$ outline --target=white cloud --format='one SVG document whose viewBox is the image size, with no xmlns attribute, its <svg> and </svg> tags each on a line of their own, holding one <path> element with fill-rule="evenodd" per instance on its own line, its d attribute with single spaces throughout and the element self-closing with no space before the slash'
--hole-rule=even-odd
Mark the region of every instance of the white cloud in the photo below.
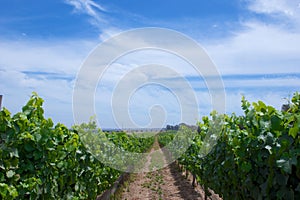
<svg viewBox="0 0 300 200">
<path fill-rule="evenodd" d="M 249 9 L 254 12 L 272 15 L 282 15 L 289 18 L 294 19 L 294 18 L 299 19 L 300 15 L 299 4 L 300 2 L 297 0 L 251 0 L 249 5 Z"/>
<path fill-rule="evenodd" d="M 300 60 L 299 58 L 300 48 L 298 44 L 300 44 L 300 32 L 290 32 L 287 30 L 283 30 L 281 27 L 273 25 L 268 25 L 258 22 L 247 22 L 243 25 L 248 29 L 237 32 L 234 37 L 219 40 L 212 44 L 208 44 L 206 48 L 209 54 L 222 74 L 250 74 L 277 73 L 289 73 L 300 72 Z"/>
<path fill-rule="evenodd" d="M 108 14 L 109 10 L 105 7 L 104 6 L 97 3 L 93 0 L 65 0 L 65 3 L 70 5 L 74 7 L 74 13 L 82 13 L 86 14 L 91 17 L 89 21 L 91 25 L 99 29 L 99 40 L 104 41 L 108 39 L 121 32 L 123 31 L 118 27 L 111 24 L 110 19 Z"/>
<path fill-rule="evenodd" d="M 108 12 L 106 11 L 108 10 L 101 5 L 92 0 L 65 0 L 65 4 L 66 3 L 74 7 L 74 12 L 76 12 L 83 13 L 88 15 L 93 19 L 89 22 L 91 22 L 91 24 L 99 28 L 101 28 L 103 24 L 104 24 L 107 22 L 103 15 L 104 12 Z"/>
<path fill-rule="evenodd" d="M 300 44 L 300 31 L 299 27 L 300 23 L 300 14 L 299 1 L 291 0 L 254 0 L 252 1 L 248 1 L 248 9 L 255 13 L 264 14 L 274 19 L 274 20 L 263 19 L 255 16 L 247 19 L 241 23 L 242 29 L 234 32 L 234 34 L 230 37 L 224 38 L 205 44 L 206 49 L 213 60 L 216 64 L 221 74 L 258 74 L 281 73 L 300 73 L 300 57 L 299 59 L 300 48 L 298 44 Z"/>
<path fill-rule="evenodd" d="M 277 26 L 284 31 L 291 32 L 300 32 L 300 6 L 299 8 L 300 2 L 297 0 L 252 0 L 254 1 L 249 1 L 248 8 L 251 12 L 258 14 L 267 16 L 269 18 L 263 22 L 258 16 L 257 20 L 264 23 L 265 24 L 272 24 Z"/>
<path fill-rule="evenodd" d="M 290 87 L 296 88 L 300 88 L 300 76 L 299 78 L 295 78 L 291 77 L 293 78 L 279 78 L 263 79 L 259 79 L 249 80 L 245 79 L 235 80 L 231 80 L 225 81 L 225 86 L 230 89 L 231 87 L 250 88 L 256 88 L 258 89 L 262 87 L 268 87 L 272 88 L 281 87 L 292 88 Z"/>
<path fill-rule="evenodd" d="M 38 79 L 32 78 L 21 72 L 12 70 L 4 71 L 0 71 L 0 79 L 2 83 L 0 85 L 0 90 L 4 97 L 3 106 L 9 109 L 13 114 L 21 111 L 21 109 L 29 99 L 32 92 L 35 91 L 45 100 L 44 104 L 46 117 L 51 117 L 57 122 L 61 121 L 69 125 L 72 123 L 71 101 L 72 89 L 72 83 L 65 80 L 60 80 Z M 65 120 L 69 118 L 70 120 Z"/>
<path fill-rule="evenodd" d="M 104 7 L 99 4 L 96 3 L 92 0 L 65 0 L 66 3 L 71 5 L 74 6 L 75 11 L 79 12 L 83 12 L 88 14 L 94 17 L 96 17 L 98 16 L 96 12 L 96 10 L 102 11 L 104 12 L 107 10 Z"/>
<path fill-rule="evenodd" d="M 242 29 L 233 33 L 230 37 L 222 38 L 205 44 L 205 48 L 222 75 L 233 75 L 235 74 L 246 75 L 236 79 L 231 78 L 224 80 L 226 88 L 226 109 L 229 113 L 233 112 L 242 113 L 240 106 L 241 95 L 244 94 L 250 102 L 261 100 L 268 104 L 280 109 L 281 105 L 286 102 L 282 99 L 294 93 L 296 89 L 300 87 L 299 75 L 300 71 L 300 61 L 299 57 L 300 51 L 300 31 L 299 27 L 300 21 L 300 12 L 299 1 L 261 0 L 249 1 L 249 10 L 256 13 L 267 15 L 275 20 L 261 20 L 261 18 L 249 18 L 242 22 Z M 285 77 L 279 75 L 278 78 L 260 78 L 248 79 L 247 75 L 251 74 L 285 74 L 298 74 L 297 76 Z"/>
<path fill-rule="evenodd" d="M 127 107 L 133 103 L 133 115 L 139 124 L 144 124 L 149 121 L 147 117 L 148 115 L 147 110 L 154 105 L 161 105 L 167 112 L 167 123 L 177 122 L 181 115 L 179 108 L 175 111 L 171 108 L 175 108 L 173 100 L 177 98 L 184 112 L 191 115 L 196 112 L 197 106 L 197 102 L 193 104 L 193 89 L 189 87 L 183 77 L 178 77 L 172 67 L 165 67 L 154 65 L 144 66 L 146 65 L 134 65 L 130 66 L 130 61 L 128 65 L 116 64 L 112 65 L 106 72 L 107 72 L 99 82 L 99 86 L 97 91 L 96 104 L 101 109 L 98 109 L 100 119 L 107 121 L 108 119 L 104 116 L 111 116 L 109 121 L 114 121 L 111 115 L 112 108 L 116 108 L 118 121 L 120 126 L 133 127 L 127 116 Z M 197 119 L 197 113 L 192 117 L 183 116 L 186 123 L 195 123 L 195 119 Z M 160 112 L 155 113 L 152 119 L 157 119 L 161 116 Z M 100 124 L 103 124 L 107 126 L 108 123 L 100 121 Z M 127 60 L 122 59 L 122 63 Z M 139 62 L 141 62 L 146 60 L 140 60 Z M 117 101 L 117 104 L 112 103 Z M 121 108 L 126 110 L 120 110 Z"/>
<path fill-rule="evenodd" d="M 61 74 L 62 77 L 75 77 L 82 63 L 90 51 L 98 43 L 94 41 L 2 41 L 0 43 L 0 77 L 1 81 L 0 90 L 4 95 L 3 105 L 7 107 L 14 112 L 19 111 L 27 100 L 32 91 L 37 91 L 45 100 L 45 109 L 47 116 L 54 118 L 56 122 L 62 122 L 68 125 L 72 124 L 72 95 L 74 82 L 59 77 L 51 79 L 49 73 Z M 299 57 L 300 51 L 300 32 L 296 29 L 291 30 L 279 23 L 275 24 L 260 21 L 256 19 L 249 19 L 243 22 L 244 29 L 236 32 L 232 37 L 220 39 L 213 43 L 205 44 L 208 53 L 216 64 L 222 75 L 243 74 L 300 73 L 300 61 Z M 157 63 L 171 68 L 183 76 L 199 75 L 190 65 L 180 58 L 165 52 L 151 51 L 147 52 L 136 51 L 131 55 L 127 55 L 115 62 L 106 72 L 100 83 L 101 87 L 95 95 L 96 107 L 104 115 L 98 116 L 100 123 L 107 127 L 114 126 L 113 117 L 109 114 L 111 103 L 110 97 L 116 84 L 131 70 L 140 65 Z M 227 112 L 240 112 L 240 104 L 241 94 L 245 94 L 246 98 L 250 101 L 262 100 L 278 108 L 283 102 L 282 98 L 288 96 L 289 88 L 299 87 L 299 78 L 286 78 L 251 80 L 244 79 L 232 80 L 225 80 L 225 85 L 228 89 L 226 100 Z M 137 108 L 133 116 L 143 125 L 150 119 L 144 116 L 152 105 L 157 105 L 162 101 L 170 117 L 166 123 L 179 121 L 176 112 L 176 102 L 173 95 L 167 95 L 165 90 L 160 97 L 152 90 L 146 88 L 135 95 L 132 103 Z M 299 22 L 299 5 L 293 1 L 270 1 L 256 0 L 249 4 L 251 11 L 278 17 L 283 20 L 287 18 L 295 25 Z M 103 21 L 102 12 L 108 12 L 105 8 L 90 0 L 65 0 L 69 4 L 74 6 L 74 11 L 84 13 L 90 16 L 98 28 Z M 199 104 L 200 113 L 207 115 L 211 110 L 211 95 L 206 91 L 197 91 L 196 93 Z M 156 70 L 149 74 L 137 74 L 153 80 L 157 77 L 165 81 L 173 77 L 169 74 Z M 102 41 L 120 32 L 118 28 L 102 28 L 100 37 Z M 133 46 L 135 42 L 147 46 L 147 41 L 142 41 L 138 38 L 125 40 L 124 45 Z M 181 81 L 173 82 L 173 87 L 178 87 L 178 91 L 185 97 L 185 91 L 180 91 Z M 35 76 L 26 72 L 45 72 L 44 75 Z M 205 87 L 204 83 L 195 83 L 194 87 Z M 287 87 L 286 91 L 276 90 L 276 87 Z M 106 56 L 112 52 L 101 52 L 100 56 Z M 265 87 L 275 88 L 266 92 Z M 184 49 L 185 47 L 178 43 L 179 48 Z M 235 87 L 239 89 L 230 90 Z M 112 51 L 117 50 L 112 47 Z"/>
<path fill-rule="evenodd" d="M 28 101 L 30 96 L 33 91 L 37 92 L 45 101 L 45 113 L 47 117 L 51 117 L 57 122 L 61 122 L 70 125 L 73 123 L 72 110 L 72 95 L 74 80 L 79 69 L 85 58 L 96 42 L 94 41 L 70 41 L 22 41 L 0 40 L 0 53 L 1 57 L 0 62 L 0 91 L 4 96 L 2 105 L 7 108 L 13 113 L 21 111 L 22 106 Z"/>
<path fill-rule="evenodd" d="M 65 74 L 76 75 L 78 68 L 83 61 L 90 50 L 95 46 L 96 42 L 90 41 L 79 40 L 73 41 L 22 41 L 0 40 L 0 53 L 1 57 L 0 62 L 0 69 L 10 70 L 27 71 L 37 71 L 65 73 Z"/>
<path fill-rule="evenodd" d="M 107 40 L 107 39 L 111 38 L 116 35 L 122 32 L 122 30 L 118 28 L 114 27 L 109 27 L 111 28 L 108 28 L 104 30 L 102 30 L 102 32 L 99 36 L 100 40 L 103 41 Z"/>
</svg>

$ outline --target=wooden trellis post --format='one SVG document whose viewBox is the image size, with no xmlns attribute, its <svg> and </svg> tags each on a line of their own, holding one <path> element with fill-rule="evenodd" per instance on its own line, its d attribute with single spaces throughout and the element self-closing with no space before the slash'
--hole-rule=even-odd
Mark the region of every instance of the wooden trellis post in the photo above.
<svg viewBox="0 0 300 200">
<path fill-rule="evenodd" d="M 0 111 L 2 107 L 1 108 L 2 104 L 2 96 L 4 95 L 0 95 Z"/>
</svg>

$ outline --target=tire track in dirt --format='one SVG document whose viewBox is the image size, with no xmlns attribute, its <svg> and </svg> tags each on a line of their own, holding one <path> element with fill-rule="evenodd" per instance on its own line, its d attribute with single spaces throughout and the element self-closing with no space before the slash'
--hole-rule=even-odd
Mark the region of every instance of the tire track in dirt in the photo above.
<svg viewBox="0 0 300 200">
<path fill-rule="evenodd" d="M 158 199 L 156 194 L 155 191 L 154 192 L 152 188 L 150 188 L 151 182 L 154 172 L 142 172 L 144 173 L 140 173 L 132 175 L 130 176 L 133 176 L 133 182 L 131 182 L 123 189 L 122 198 L 122 199 L 127 200 L 151 199 Z M 152 157 L 150 155 L 157 149 L 156 146 L 158 144 L 156 139 L 149 153 L 149 157 L 148 157 L 144 167 L 145 169 L 149 169 L 151 162 Z"/>
<path fill-rule="evenodd" d="M 147 199 L 156 200 L 184 200 L 182 199 L 191 200 L 205 200 L 205 195 L 204 190 L 199 186 L 193 187 L 190 180 L 185 178 L 184 174 L 179 170 L 178 166 L 174 162 L 166 167 L 157 170 L 152 172 L 135 174 L 133 180 L 129 182 L 123 190 L 122 196 L 121 200 L 143 200 Z M 153 152 L 160 149 L 160 148 L 156 138 L 154 144 L 149 154 L 150 155 L 145 166 L 148 169 L 158 168 L 163 165 L 166 161 L 164 156 L 155 155 Z M 217 200 L 221 200 L 218 195 L 213 195 L 210 199 Z"/>
</svg>

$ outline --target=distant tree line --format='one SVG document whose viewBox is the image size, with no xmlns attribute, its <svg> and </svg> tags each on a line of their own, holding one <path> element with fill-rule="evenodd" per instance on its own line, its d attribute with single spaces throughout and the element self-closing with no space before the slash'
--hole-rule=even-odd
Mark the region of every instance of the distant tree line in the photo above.
<svg viewBox="0 0 300 200">
<path fill-rule="evenodd" d="M 183 126 L 191 128 L 193 130 L 198 130 L 196 131 L 200 132 L 200 127 L 193 125 L 188 125 L 184 123 L 181 123 L 177 125 L 167 125 L 165 129 L 166 130 L 175 130 L 175 131 L 179 130 L 180 127 Z"/>
<path fill-rule="evenodd" d="M 166 128 L 166 130 L 179 130 L 179 127 L 181 126 L 177 125 L 173 125 L 175 126 L 171 125 L 167 125 Z"/>
</svg>

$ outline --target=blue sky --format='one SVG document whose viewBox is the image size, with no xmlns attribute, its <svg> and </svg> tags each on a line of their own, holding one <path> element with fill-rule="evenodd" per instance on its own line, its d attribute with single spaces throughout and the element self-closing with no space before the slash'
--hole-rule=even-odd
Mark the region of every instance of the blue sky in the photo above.
<svg viewBox="0 0 300 200">
<path fill-rule="evenodd" d="M 249 12 L 242 6 L 246 3 L 237 0 L 229 1 L 219 1 L 215 0 L 208 2 L 200 2 L 195 0 L 186 2 L 184 1 L 130 1 L 109 1 L 105 2 L 93 1 L 64 1 L 62 0 L 46 1 L 28 0 L 30 1 L 12 0 L 13 1 L 2 1 L 1 12 L 1 27 L 2 37 L 17 38 L 24 36 L 31 38 L 47 39 L 68 38 L 95 38 L 107 28 L 127 29 L 148 26 L 161 26 L 184 31 L 197 32 L 203 35 L 210 34 L 222 35 L 231 32 L 225 28 L 231 29 L 238 24 L 239 20 L 249 15 Z M 229 27 L 222 27 L 222 31 L 217 32 L 212 30 L 221 24 Z"/>
<path fill-rule="evenodd" d="M 108 1 L 88 0 L 1 0 L 0 11 L 0 93 L 4 95 L 3 105 L 14 113 L 18 112 L 28 99 L 32 91 L 36 91 L 45 101 L 45 114 L 56 122 L 62 122 L 69 126 L 73 124 L 72 103 L 73 89 L 77 74 L 83 62 L 96 45 L 114 35 L 133 28 L 152 27 L 169 28 L 183 33 L 200 43 L 217 67 L 223 78 L 226 92 L 226 112 L 232 112 L 241 113 L 240 102 L 242 93 L 250 101 L 262 100 L 279 109 L 281 105 L 286 102 L 283 98 L 288 97 L 300 88 L 300 0 L 221 0 L 201 1 L 197 0 L 179 1 L 170 1 L 112 0 Z M 172 95 L 167 95 L 156 87 L 145 87 L 143 91 L 132 98 L 132 117 L 139 124 L 144 125 L 148 123 L 145 117 L 148 113 L 147 106 L 159 103 L 165 106 L 168 116 L 165 123 L 176 123 L 180 122 L 176 101 Z M 181 68 L 181 73 L 189 80 L 197 94 L 200 109 L 199 116 L 206 115 L 211 111 L 210 96 L 202 80 L 191 71 Z M 102 127 L 115 127 L 114 119 L 110 112 L 110 102 L 108 97 L 112 90 L 106 91 L 100 88 L 95 93 L 97 114 L 98 119 Z M 110 80 L 120 76 L 121 67 L 115 67 L 109 74 L 103 84 L 110 84 L 117 80 Z M 134 102 L 143 99 L 143 103 L 136 106 Z M 156 100 L 170 102 L 168 106 Z"/>
</svg>

